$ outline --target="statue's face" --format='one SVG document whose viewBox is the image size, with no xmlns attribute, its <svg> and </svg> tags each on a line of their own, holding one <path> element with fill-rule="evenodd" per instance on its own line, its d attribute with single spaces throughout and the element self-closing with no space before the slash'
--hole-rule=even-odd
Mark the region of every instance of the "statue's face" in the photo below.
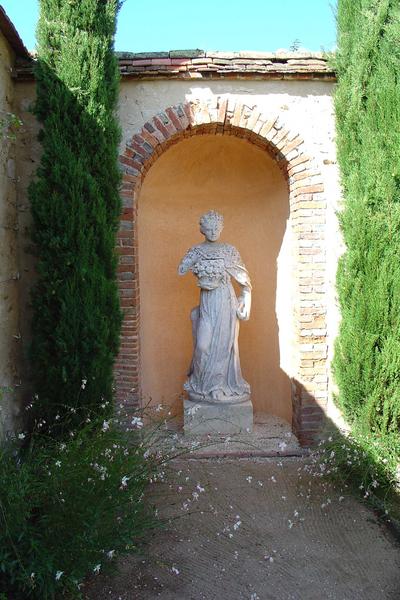
<svg viewBox="0 0 400 600">
<path fill-rule="evenodd" d="M 214 242 L 219 239 L 222 229 L 221 225 L 216 222 L 210 220 L 203 224 L 200 229 L 201 232 L 205 237 L 207 241 Z"/>
</svg>

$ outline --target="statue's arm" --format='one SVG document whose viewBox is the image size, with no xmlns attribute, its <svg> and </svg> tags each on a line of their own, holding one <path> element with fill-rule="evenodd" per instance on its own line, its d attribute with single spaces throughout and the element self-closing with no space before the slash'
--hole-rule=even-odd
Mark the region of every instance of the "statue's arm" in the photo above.
<svg viewBox="0 0 400 600">
<path fill-rule="evenodd" d="M 193 266 L 195 262 L 196 258 L 196 254 L 194 250 L 190 249 L 185 255 L 182 260 L 178 267 L 178 274 L 183 275 L 187 273 Z"/>
<path fill-rule="evenodd" d="M 237 315 L 240 320 L 248 320 L 250 316 L 251 308 L 251 287 L 247 285 L 241 285 L 241 294 L 239 298 L 238 297 L 238 302 Z"/>
<path fill-rule="evenodd" d="M 231 264 L 228 270 L 238 283 L 241 289 L 241 293 L 238 299 L 237 317 L 241 320 L 249 320 L 251 309 L 251 300 L 252 288 L 249 274 L 243 263 L 239 253 L 233 246 L 231 252 Z"/>
</svg>

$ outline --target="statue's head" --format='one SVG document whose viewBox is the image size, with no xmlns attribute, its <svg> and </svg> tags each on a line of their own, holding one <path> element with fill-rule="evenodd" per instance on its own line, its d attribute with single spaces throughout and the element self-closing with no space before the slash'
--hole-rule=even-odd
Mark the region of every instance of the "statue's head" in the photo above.
<svg viewBox="0 0 400 600">
<path fill-rule="evenodd" d="M 212 242 L 218 240 L 222 231 L 224 223 L 222 215 L 215 211 L 211 210 L 201 216 L 199 223 L 201 233 L 205 236 L 207 240 Z"/>
</svg>

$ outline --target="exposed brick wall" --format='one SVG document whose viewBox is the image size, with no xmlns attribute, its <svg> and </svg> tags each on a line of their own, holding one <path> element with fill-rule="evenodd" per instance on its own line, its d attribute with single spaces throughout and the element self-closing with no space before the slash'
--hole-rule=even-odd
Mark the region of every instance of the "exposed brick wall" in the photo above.
<svg viewBox="0 0 400 600">
<path fill-rule="evenodd" d="M 137 405 L 140 401 L 140 350 L 139 345 L 140 299 L 137 239 L 137 202 L 142 181 L 150 167 L 167 148 L 184 138 L 203 134 L 232 135 L 245 139 L 270 153 L 277 162 L 288 182 L 291 224 L 293 233 L 295 294 L 294 335 L 294 371 L 292 375 L 293 429 L 304 446 L 313 443 L 322 429 L 328 398 L 328 382 L 326 322 L 326 290 L 325 221 L 326 204 L 322 178 L 311 157 L 306 154 L 304 141 L 297 133 L 287 129 L 279 116 L 263 114 L 257 109 L 228 98 L 214 96 L 207 102 L 200 101 L 173 106 L 158 114 L 145 124 L 140 131 L 131 138 L 120 158 L 123 180 L 121 193 L 123 205 L 120 229 L 118 233 L 119 281 L 124 320 L 121 343 L 121 350 L 116 366 L 117 399 L 127 405 Z"/>
</svg>

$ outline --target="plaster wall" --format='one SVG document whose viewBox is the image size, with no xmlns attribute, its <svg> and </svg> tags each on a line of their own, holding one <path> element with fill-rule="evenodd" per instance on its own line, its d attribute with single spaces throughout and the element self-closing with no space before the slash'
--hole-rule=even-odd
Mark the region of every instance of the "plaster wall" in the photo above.
<svg viewBox="0 0 400 600">
<path fill-rule="evenodd" d="M 15 144 L 8 131 L 7 124 L 7 114 L 14 112 L 14 87 L 11 75 L 15 59 L 14 53 L 4 37 L 0 32 L 0 120 L 1 124 L 0 167 L 0 226 L 1 230 L 0 239 L 0 438 L 13 429 L 14 419 L 18 412 L 19 398 L 20 368 L 19 353 L 18 270 L 16 194 Z"/>
<path fill-rule="evenodd" d="M 144 123 L 168 106 L 197 99 L 208 99 L 214 96 L 227 96 L 232 102 L 239 101 L 251 106 L 256 106 L 263 112 L 274 116 L 278 114 L 287 128 L 300 134 L 304 140 L 306 150 L 321 173 L 325 191 L 326 209 L 326 256 L 327 286 L 326 291 L 328 352 L 331 357 L 333 349 L 333 338 L 337 330 L 338 316 L 334 285 L 337 259 L 342 251 L 336 217 L 340 196 L 340 189 L 335 155 L 334 134 L 333 83 L 315 80 L 170 80 L 146 80 L 122 79 L 120 91 L 119 114 L 122 132 L 121 153 L 127 140 L 142 127 Z M 19 177 L 17 188 L 19 223 L 19 238 L 18 242 L 20 271 L 21 325 L 22 342 L 25 352 L 29 341 L 29 291 L 33 277 L 33 262 L 28 233 L 30 219 L 27 188 L 40 156 L 40 147 L 37 141 L 38 126 L 28 109 L 34 98 L 35 82 L 21 82 L 16 84 L 15 105 L 24 123 L 22 134 L 18 138 L 16 169 Z M 140 207 L 145 206 L 144 199 L 151 189 L 151 179 L 157 180 L 156 172 L 157 162 L 145 178 L 139 203 L 139 219 L 150 218 L 151 212 L 140 214 Z M 194 244 L 195 228 L 189 229 L 197 222 L 198 211 L 193 209 L 193 216 L 186 225 L 188 233 L 188 245 Z M 241 344 L 245 346 L 246 330 L 252 326 L 248 323 L 243 325 L 241 332 Z M 177 173 L 177 163 L 171 160 L 171 165 Z M 290 369 L 290 364 L 282 365 L 287 373 Z M 176 254 L 180 256 L 182 249 L 177 247 Z M 244 362 L 246 353 L 243 347 L 242 353 Z M 140 236 L 144 229 L 141 224 L 139 231 Z M 229 235 L 234 244 L 237 238 Z M 163 155 L 158 161 L 162 167 Z M 146 378 L 146 366 L 142 364 Z M 327 404 L 331 407 L 334 415 L 332 402 Z M 282 293 L 279 302 L 284 301 Z M 142 312 L 145 305 L 142 300 Z M 166 208 L 160 205 L 160 210 Z M 182 373 L 183 361 L 180 367 Z"/>
<path fill-rule="evenodd" d="M 289 363 L 291 354 L 290 338 L 278 332 L 286 329 L 294 309 L 290 305 L 292 260 L 291 256 L 288 193 L 286 182 L 273 157 L 248 142 L 229 136 L 202 135 L 183 140 L 165 152 L 152 167 L 146 177 L 140 193 L 138 214 L 140 298 L 141 304 L 141 356 L 143 400 L 172 405 L 177 413 L 183 404 L 179 400 L 192 352 L 190 310 L 199 303 L 199 289 L 192 274 L 178 277 L 177 266 L 188 248 L 203 241 L 198 225 L 199 217 L 208 210 L 216 209 L 225 216 L 225 226 L 221 239 L 237 247 L 250 274 L 253 287 L 252 315 L 250 321 L 241 323 L 239 341 L 242 370 L 252 389 L 254 411 L 274 414 L 291 421 L 291 395 L 289 374 L 281 367 Z"/>
</svg>

